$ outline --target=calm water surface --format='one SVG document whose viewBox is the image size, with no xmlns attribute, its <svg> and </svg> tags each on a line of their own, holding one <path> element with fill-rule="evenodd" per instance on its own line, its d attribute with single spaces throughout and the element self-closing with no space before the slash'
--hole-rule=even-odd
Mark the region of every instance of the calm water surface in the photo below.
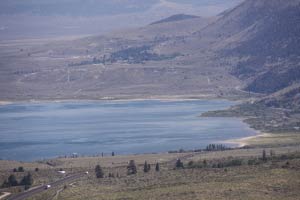
<svg viewBox="0 0 300 200">
<path fill-rule="evenodd" d="M 219 118 L 204 118 L 199 116 L 202 112 L 213 110 L 224 109 L 234 104 L 233 102 L 216 100 L 174 101 L 164 101 L 146 100 L 148 101 L 112 102 L 81 102 L 73 103 L 69 102 L 57 103 L 28 103 L 0 106 L 0 158 L 14 160 L 33 160 L 49 158 L 77 153 L 83 155 L 91 155 L 114 152 L 118 154 L 127 154 L 161 152 L 165 152 L 170 150 L 204 148 L 207 144 L 254 135 L 256 133 L 239 119 Z"/>
</svg>

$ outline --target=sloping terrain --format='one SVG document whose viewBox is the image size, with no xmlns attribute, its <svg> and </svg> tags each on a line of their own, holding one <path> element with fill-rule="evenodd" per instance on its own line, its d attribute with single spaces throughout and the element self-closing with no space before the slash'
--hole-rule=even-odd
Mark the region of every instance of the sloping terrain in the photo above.
<svg viewBox="0 0 300 200">
<path fill-rule="evenodd" d="M 299 82 L 300 73 L 299 66 L 299 0 L 290 0 L 286 1 L 278 0 L 269 1 L 265 0 L 246 0 L 238 6 L 212 18 L 194 18 L 179 20 L 173 17 L 161 21 L 165 23 L 157 23 L 140 28 L 117 31 L 107 35 L 89 37 L 75 40 L 50 42 L 29 41 L 12 44 L 2 42 L 1 47 L 1 70 L 3 71 L 1 79 L 1 89 L 2 99 L 51 99 L 80 98 L 127 97 L 145 97 L 165 95 L 180 95 L 222 97 L 248 94 L 242 91 L 243 88 L 251 92 L 270 94 Z"/>
</svg>

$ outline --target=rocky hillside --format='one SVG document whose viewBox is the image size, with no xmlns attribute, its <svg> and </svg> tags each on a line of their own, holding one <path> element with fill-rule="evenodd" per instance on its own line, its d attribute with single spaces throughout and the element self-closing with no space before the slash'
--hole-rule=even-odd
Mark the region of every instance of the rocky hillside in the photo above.
<svg viewBox="0 0 300 200">
<path fill-rule="evenodd" d="M 225 59 L 224 65 L 228 64 L 232 66 L 232 74 L 246 83 L 245 89 L 252 92 L 269 94 L 282 89 L 300 81 L 300 67 L 299 63 L 300 47 L 300 14 L 300 0 L 247 0 L 238 6 L 219 15 L 217 19 L 204 28 L 200 28 L 192 34 L 185 38 L 185 41 L 178 45 L 174 45 L 175 42 L 169 42 L 169 46 L 164 47 L 163 51 L 170 51 L 170 50 L 187 52 L 194 55 L 195 59 L 204 54 L 216 54 L 213 59 Z"/>
<path fill-rule="evenodd" d="M 300 81 L 300 67 L 299 63 L 300 47 L 300 14 L 300 0 L 287 0 L 289 1 L 275 0 L 256 1 L 247 1 L 237 8 L 241 12 L 245 15 L 240 20 L 240 24 L 246 25 L 238 35 L 239 40 L 231 43 L 229 48 L 225 49 L 226 56 L 237 56 L 245 58 L 239 62 L 234 68 L 232 73 L 240 78 L 248 81 L 249 83 L 246 89 L 253 92 L 264 93 L 272 93 L 282 89 Z M 236 10 L 232 12 L 238 12 Z M 231 15 L 227 13 L 226 15 Z"/>
</svg>

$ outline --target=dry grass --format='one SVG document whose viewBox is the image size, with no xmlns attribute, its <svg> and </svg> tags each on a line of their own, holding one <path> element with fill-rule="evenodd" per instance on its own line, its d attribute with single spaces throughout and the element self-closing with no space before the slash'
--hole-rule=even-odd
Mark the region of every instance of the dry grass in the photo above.
<svg viewBox="0 0 300 200">
<path fill-rule="evenodd" d="M 284 147 L 268 148 L 258 148 L 242 149 L 238 149 L 225 151 L 211 152 L 204 152 L 196 154 L 192 157 L 187 160 L 194 160 L 194 161 L 206 159 L 206 160 L 217 159 L 225 158 L 230 157 L 238 158 L 257 157 L 261 157 L 262 155 L 262 151 L 265 149 L 268 155 L 271 151 L 271 150 L 275 152 L 276 155 L 289 154 L 287 153 L 294 152 L 300 152 L 300 146 L 292 146 L 288 147 Z"/>
<path fill-rule="evenodd" d="M 157 154 L 126 156 L 104 157 L 66 158 L 62 159 L 52 160 L 51 163 L 55 165 L 51 167 L 41 163 L 37 164 L 42 166 L 39 172 L 32 171 L 35 181 L 35 185 L 45 184 L 62 177 L 56 172 L 61 167 L 69 173 L 86 170 L 90 171 L 90 175 L 72 183 L 66 183 L 67 187 L 60 186 L 46 191 L 31 198 L 33 200 L 57 199 L 68 200 L 79 200 L 83 199 L 96 200 L 106 200 L 167 199 L 177 200 L 212 199 L 297 199 L 300 194 L 300 159 L 285 160 L 283 161 L 277 160 L 252 166 L 244 165 L 236 167 L 229 167 L 225 169 L 214 169 L 210 168 L 198 169 L 173 170 L 174 164 L 174 160 L 180 156 L 186 165 L 190 160 L 196 161 L 224 159 L 230 157 L 247 159 L 254 157 L 261 157 L 262 151 L 261 147 L 254 149 L 240 149 L 218 152 L 189 153 L 179 154 Z M 106 176 L 110 173 L 119 174 L 118 178 L 112 178 L 96 179 L 93 171 L 96 164 L 100 164 L 102 166 Z M 138 164 L 138 174 L 133 176 L 126 176 L 126 170 L 127 162 L 132 159 Z M 286 154 L 299 151 L 299 147 L 282 147 L 272 148 L 277 155 Z M 152 170 L 148 174 L 143 173 L 143 164 L 145 160 L 152 164 Z M 32 170 L 36 163 L 22 163 L 27 171 Z M 161 163 L 161 172 L 154 172 L 154 165 L 157 161 Z M 16 173 L 17 177 L 19 178 L 26 173 Z M 6 176 L 4 171 L 2 169 L 2 177 Z M 15 166 L 14 164 L 21 164 L 13 162 L 10 167 Z M 267 148 L 267 153 L 272 149 Z M 290 165 L 286 166 L 288 160 Z"/>
<path fill-rule="evenodd" d="M 15 168 L 22 166 L 26 169 L 33 170 L 36 168 L 43 169 L 47 169 L 51 167 L 43 163 L 31 162 L 24 162 L 14 161 L 0 160 L 0 171 L 7 170 L 7 171 L 11 170 L 11 171 Z"/>
<path fill-rule="evenodd" d="M 281 146 L 296 145 L 300 146 L 300 134 L 298 133 L 283 133 L 279 134 L 263 134 L 257 137 L 255 137 L 249 138 L 243 141 L 240 141 L 243 143 L 244 141 L 246 145 L 257 146 Z"/>
<path fill-rule="evenodd" d="M 126 166 L 130 160 L 135 160 L 136 164 L 143 164 L 146 159 L 148 163 L 152 163 L 153 164 L 158 162 L 161 163 L 176 159 L 183 156 L 189 155 L 189 153 L 179 154 L 170 154 L 167 153 L 163 154 L 156 154 L 134 155 L 118 156 L 110 157 L 88 157 L 74 158 L 76 159 L 70 158 L 63 158 L 56 160 L 60 162 L 61 163 L 57 166 L 64 168 L 79 167 L 86 168 L 93 167 L 98 164 L 101 164 L 101 166 L 106 167 L 111 167 Z"/>
<path fill-rule="evenodd" d="M 165 168 L 159 173 L 153 171 L 147 174 L 141 173 L 134 176 L 125 176 L 121 178 L 106 178 L 102 180 L 97 180 L 92 176 L 88 179 L 82 179 L 72 186 L 69 186 L 58 194 L 57 199 L 70 200 L 78 200 L 82 199 L 97 200 L 110 200 L 161 199 L 179 200 L 210 199 L 276 199 L 280 200 L 285 199 L 298 199 L 300 191 L 300 160 L 291 160 L 289 168 L 281 168 L 286 164 L 283 162 L 269 163 L 256 166 L 244 166 L 227 168 L 227 170 L 221 169 L 196 169 L 174 170 Z M 56 194 L 55 190 L 47 192 L 32 199 L 48 199 Z"/>
</svg>

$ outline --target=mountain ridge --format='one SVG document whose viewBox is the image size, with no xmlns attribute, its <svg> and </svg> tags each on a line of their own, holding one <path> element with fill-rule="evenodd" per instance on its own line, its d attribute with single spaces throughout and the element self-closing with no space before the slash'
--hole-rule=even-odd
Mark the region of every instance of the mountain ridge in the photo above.
<svg viewBox="0 0 300 200">
<path fill-rule="evenodd" d="M 153 22 L 149 25 L 153 25 L 163 23 L 172 22 L 185 20 L 190 19 L 197 18 L 201 18 L 198 16 L 193 15 L 179 14 L 175 14 L 177 15 L 173 15 L 164 19 L 154 22 Z"/>
</svg>

